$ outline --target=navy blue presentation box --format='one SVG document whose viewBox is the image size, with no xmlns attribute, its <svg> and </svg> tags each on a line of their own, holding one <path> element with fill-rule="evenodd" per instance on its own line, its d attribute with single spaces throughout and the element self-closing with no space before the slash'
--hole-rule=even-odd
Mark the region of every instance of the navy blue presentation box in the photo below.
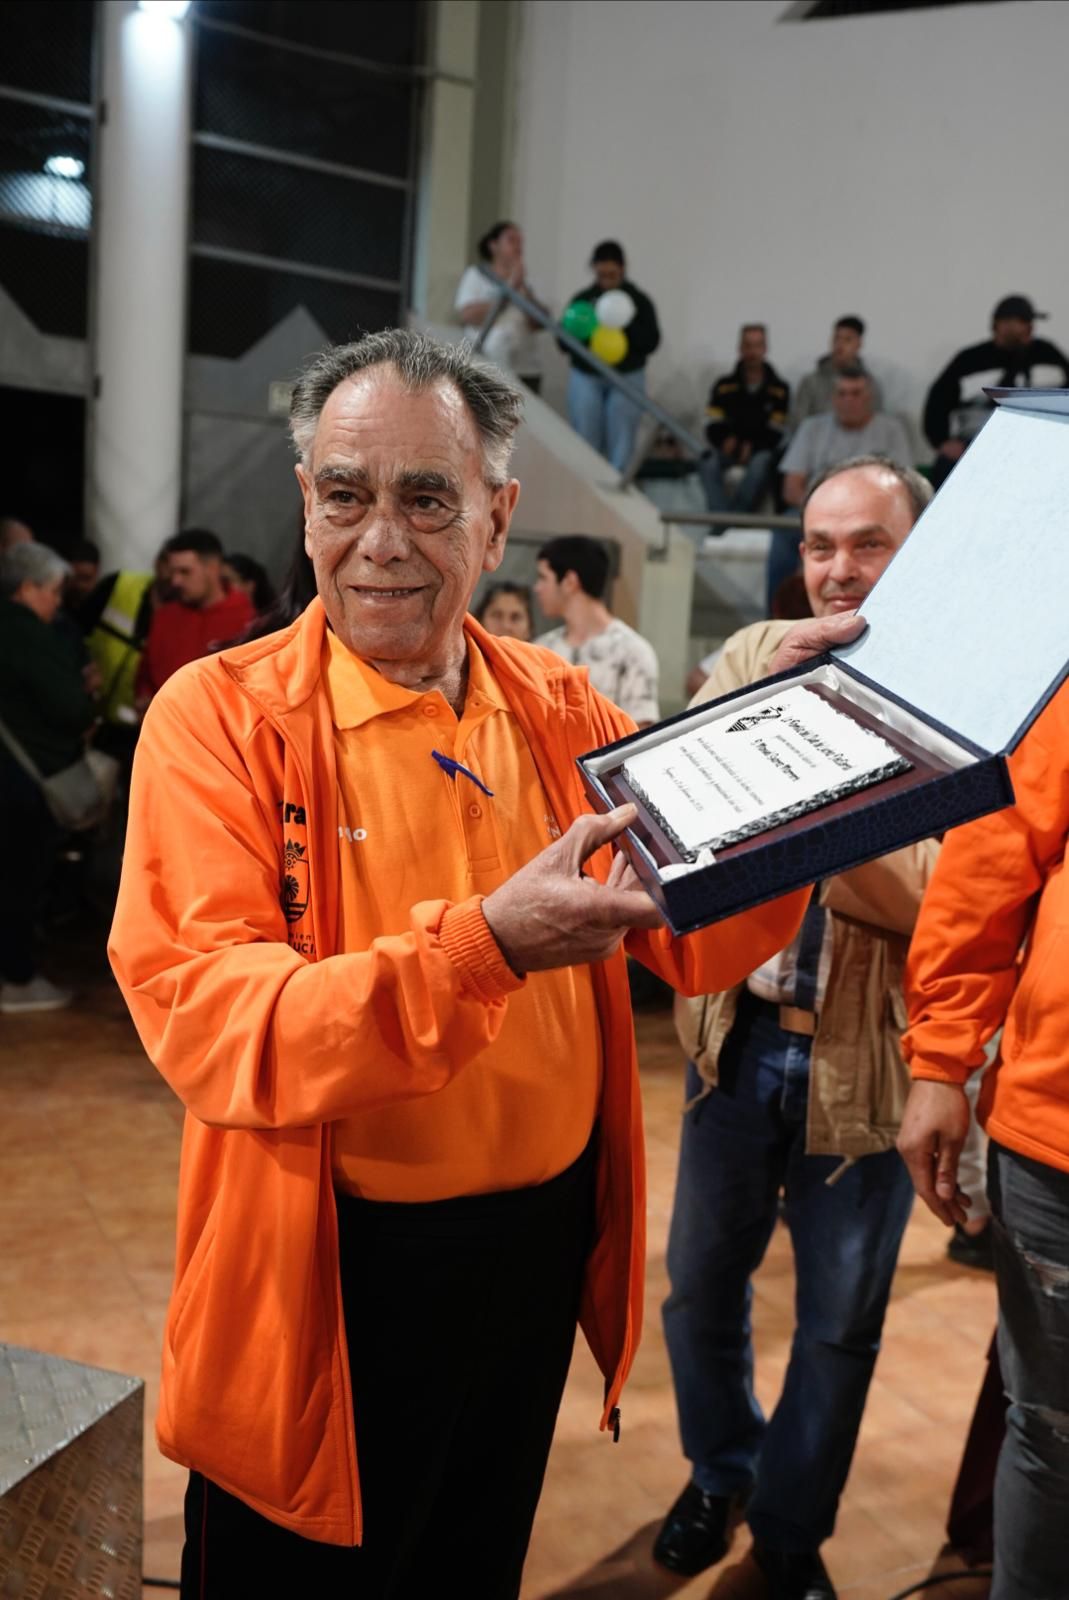
<svg viewBox="0 0 1069 1600">
<path fill-rule="evenodd" d="M 591 803 L 600 812 L 632 800 L 640 818 L 620 839 L 631 862 L 674 933 L 683 934 L 1012 804 L 1013 792 L 1006 759 L 1069 673 L 1069 390 L 988 390 L 997 407 L 861 607 L 869 628 L 860 640 L 582 756 L 578 766 Z M 718 852 L 710 866 L 688 863 L 628 784 L 623 769 L 629 757 L 725 714 L 749 707 L 792 684 L 804 684 L 902 751 L 911 769 Z"/>
</svg>

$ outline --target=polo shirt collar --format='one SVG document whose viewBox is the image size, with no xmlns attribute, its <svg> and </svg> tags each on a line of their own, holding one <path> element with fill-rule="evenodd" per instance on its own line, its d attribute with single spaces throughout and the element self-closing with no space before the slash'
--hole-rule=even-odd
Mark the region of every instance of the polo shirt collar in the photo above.
<svg viewBox="0 0 1069 1600">
<path fill-rule="evenodd" d="M 323 673 L 333 724 L 337 729 L 353 729 L 381 715 L 412 708 L 423 701 L 424 694 L 391 682 L 368 663 L 348 650 L 329 627 L 325 635 Z M 508 702 L 474 640 L 467 635 L 469 673 L 465 716 L 497 710 L 509 710 Z"/>
</svg>

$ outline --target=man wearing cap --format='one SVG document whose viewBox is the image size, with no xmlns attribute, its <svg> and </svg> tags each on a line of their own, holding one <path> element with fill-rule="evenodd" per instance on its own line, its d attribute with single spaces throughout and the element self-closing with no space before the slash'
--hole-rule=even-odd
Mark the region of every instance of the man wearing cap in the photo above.
<svg viewBox="0 0 1069 1600">
<path fill-rule="evenodd" d="M 1014 294 L 1002 298 L 992 312 L 992 338 L 959 351 L 931 386 L 925 405 L 924 432 L 938 453 L 931 479 L 938 488 L 983 425 L 992 408 L 983 390 L 988 387 L 1024 387 L 1069 386 L 1069 359 L 1050 341 L 1034 338 L 1034 321 L 1047 319 L 1048 313 L 1037 311 L 1028 297 Z"/>
</svg>

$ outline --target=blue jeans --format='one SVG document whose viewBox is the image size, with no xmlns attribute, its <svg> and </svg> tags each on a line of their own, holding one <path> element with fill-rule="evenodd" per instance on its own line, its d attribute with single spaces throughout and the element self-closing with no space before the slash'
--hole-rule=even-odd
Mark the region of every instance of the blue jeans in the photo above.
<svg viewBox="0 0 1069 1600">
<path fill-rule="evenodd" d="M 1069 1174 L 992 1143 L 989 1148 L 988 1191 L 993 1217 L 993 1241 L 999 1300 L 998 1353 L 1009 1405 L 995 1483 L 995 1571 L 990 1600 L 1054 1600 L 1069 1593 Z"/>
<path fill-rule="evenodd" d="M 698 461 L 698 471 L 705 493 L 708 509 L 715 512 L 734 510 L 749 512 L 755 510 L 768 488 L 772 472 L 773 456 L 770 450 L 758 450 L 750 458 L 736 487 L 729 493 L 723 481 L 724 473 L 733 463 L 722 456 L 715 448 Z"/>
<path fill-rule="evenodd" d="M 815 1550 L 833 1531 L 838 1504 L 849 1470 L 875 1361 L 897 1256 L 913 1199 L 909 1175 L 895 1150 L 865 1156 L 829 1187 L 826 1180 L 841 1164 L 838 1157 L 807 1156 L 804 1149 L 811 1039 L 786 1031 L 744 996 L 737 1021 L 720 1054 L 720 1086 L 685 1114 L 668 1256 L 671 1291 L 663 1309 L 684 1453 L 692 1463 L 694 1480 L 707 1494 L 752 1494 L 747 1515 L 755 1539 L 784 1551 Z M 782 1394 L 767 1424 L 753 1391 L 752 1280 L 775 1226 L 780 1188 L 784 1189 L 796 1271 L 796 1327 Z M 688 1100 L 703 1087 L 695 1068 L 688 1063 L 686 1089 Z"/>
<path fill-rule="evenodd" d="M 630 464 L 641 414 L 640 408 L 596 374 L 581 372 L 573 365 L 570 371 L 567 396 L 568 416 L 573 428 L 620 472 L 624 472 Z M 620 375 L 638 394 L 645 394 L 645 370 L 641 370 Z"/>
</svg>

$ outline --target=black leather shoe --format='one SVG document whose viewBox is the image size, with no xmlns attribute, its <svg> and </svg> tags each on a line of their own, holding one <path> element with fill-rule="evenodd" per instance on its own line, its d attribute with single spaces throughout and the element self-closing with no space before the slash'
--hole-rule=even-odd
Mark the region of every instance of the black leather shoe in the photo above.
<svg viewBox="0 0 1069 1600">
<path fill-rule="evenodd" d="M 752 1554 L 756 1563 L 766 1580 L 768 1600 L 837 1600 L 837 1594 L 819 1552 L 786 1552 L 761 1546 L 755 1541 Z"/>
<path fill-rule="evenodd" d="M 989 1223 L 979 1234 L 969 1234 L 960 1224 L 956 1224 L 947 1249 L 948 1258 L 958 1264 L 992 1272 L 994 1271 L 993 1243 L 991 1224 Z"/>
<path fill-rule="evenodd" d="M 687 1576 L 697 1575 L 721 1559 L 727 1552 L 745 1503 L 739 1495 L 720 1496 L 706 1494 L 692 1481 L 681 1494 L 667 1515 L 653 1547 L 654 1557 L 660 1564 L 674 1572 Z"/>
</svg>

